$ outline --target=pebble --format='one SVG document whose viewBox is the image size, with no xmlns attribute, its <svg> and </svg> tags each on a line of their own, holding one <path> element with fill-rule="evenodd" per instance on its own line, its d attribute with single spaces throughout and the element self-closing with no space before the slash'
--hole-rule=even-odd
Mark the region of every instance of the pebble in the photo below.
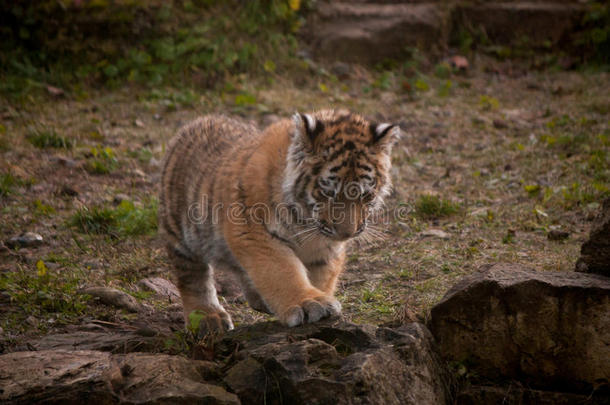
<svg viewBox="0 0 610 405">
<path fill-rule="evenodd" d="M 176 286 L 170 281 L 160 277 L 151 277 L 140 280 L 138 284 L 142 287 L 152 291 L 158 295 L 162 297 L 167 298 L 170 303 L 176 303 L 180 302 L 180 297 L 179 292 Z"/>
<path fill-rule="evenodd" d="M 419 234 L 423 237 L 434 237 L 446 240 L 450 239 L 451 235 L 439 229 L 429 229 L 427 230 L 422 232 Z"/>
<path fill-rule="evenodd" d="M 508 124 L 506 121 L 499 119 L 494 119 L 493 122 L 493 126 L 497 129 L 504 129 L 508 128 Z"/>
<path fill-rule="evenodd" d="M 118 194 L 113 198 L 113 202 L 115 205 L 119 205 L 124 201 L 130 201 L 130 197 L 125 194 L 120 193 L 122 194 Z"/>
<path fill-rule="evenodd" d="M 144 123 L 139 119 L 136 119 L 134 122 L 134 124 L 136 127 L 143 128 L 145 127 Z"/>
<path fill-rule="evenodd" d="M 336 62 L 331 66 L 330 71 L 340 79 L 344 79 L 350 76 L 351 72 L 351 67 L 349 64 L 342 62 Z"/>
<path fill-rule="evenodd" d="M 81 293 L 91 295 L 91 296 L 99 299 L 103 304 L 125 309 L 131 312 L 138 312 L 141 308 L 136 299 L 130 295 L 120 290 L 109 287 L 89 287 L 81 290 Z"/>
<path fill-rule="evenodd" d="M 555 229 L 548 231 L 547 237 L 549 240 L 556 241 L 564 240 L 568 238 L 569 238 L 570 234 L 569 232 L 556 229 Z"/>
<path fill-rule="evenodd" d="M 41 245 L 43 242 L 42 236 L 36 233 L 32 232 L 26 232 L 12 238 L 6 242 L 6 245 L 12 248 L 18 247 L 33 247 Z"/>
<path fill-rule="evenodd" d="M 70 168 L 74 168 L 78 166 L 78 163 L 74 160 L 64 156 L 56 156 L 52 158 L 51 157 L 51 161 L 63 166 Z"/>
<path fill-rule="evenodd" d="M 34 327 L 38 326 L 38 320 L 33 316 L 28 316 L 25 320 L 25 322 L 31 326 L 35 326 Z"/>
<path fill-rule="evenodd" d="M 60 190 L 60 194 L 66 196 L 74 197 L 79 195 L 79 192 L 75 189 L 70 186 L 66 185 L 63 185 Z"/>
</svg>

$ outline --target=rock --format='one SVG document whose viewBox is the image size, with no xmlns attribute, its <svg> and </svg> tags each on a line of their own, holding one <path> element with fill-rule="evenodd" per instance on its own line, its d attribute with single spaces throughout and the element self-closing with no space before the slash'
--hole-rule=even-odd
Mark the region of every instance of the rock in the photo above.
<svg viewBox="0 0 610 405">
<path fill-rule="evenodd" d="M 553 241 L 557 241 L 564 240 L 568 238 L 569 238 L 570 234 L 569 232 L 557 229 L 552 229 L 548 232 L 547 237 L 548 239 Z"/>
<path fill-rule="evenodd" d="M 387 404 L 427 404 L 446 403 L 449 399 L 450 378 L 434 349 L 432 335 L 423 324 L 414 323 L 394 329 L 351 324 L 338 319 L 287 329 L 274 322 L 239 328 L 228 333 L 216 349 L 227 354 L 234 353 L 238 362 L 229 368 L 223 380 L 228 387 L 238 395 L 243 403 L 261 403 L 324 404 L 382 403 Z"/>
<path fill-rule="evenodd" d="M 35 247 L 40 245 L 44 242 L 42 236 L 36 233 L 32 232 L 25 232 L 18 236 L 16 236 L 6 241 L 6 245 L 11 248 L 20 247 Z"/>
<path fill-rule="evenodd" d="M 309 31 L 305 34 L 312 46 L 314 55 L 317 58 L 367 64 L 374 64 L 389 58 L 405 57 L 405 48 L 414 46 L 431 50 L 443 42 L 442 13 L 439 7 L 433 4 L 373 4 L 349 2 L 326 2 L 318 5 L 306 28 Z"/>
<path fill-rule="evenodd" d="M 441 353 L 447 360 L 464 364 L 481 376 L 491 379 L 516 379 L 533 388 L 558 387 L 567 390 L 585 393 L 595 388 L 607 385 L 610 374 L 610 347 L 607 343 L 610 339 L 610 279 L 595 275 L 546 271 L 541 272 L 516 264 L 496 264 L 483 267 L 480 271 L 463 279 L 448 292 L 439 304 L 432 309 L 429 326 L 437 341 Z"/>
<path fill-rule="evenodd" d="M 160 277 L 152 277 L 140 280 L 138 284 L 143 287 L 154 292 L 158 295 L 167 299 L 171 303 L 177 303 L 181 302 L 179 292 L 176 286 L 170 281 Z"/>
<path fill-rule="evenodd" d="M 595 404 L 596 396 L 586 395 L 581 395 L 570 393 L 533 390 L 526 387 L 522 387 L 517 384 L 512 384 L 509 386 L 482 386 L 478 385 L 470 386 L 458 393 L 456 400 L 456 405 L 495 404 L 510 404 L 533 405 L 558 405 Z"/>
<path fill-rule="evenodd" d="M 576 270 L 580 272 L 595 273 L 610 277 L 610 198 L 606 198 L 603 202 L 599 213 L 594 221 L 588 240 L 581 246 L 581 256 L 576 264 Z"/>
<path fill-rule="evenodd" d="M 143 122 L 139 119 L 135 119 L 134 122 L 134 126 L 138 127 L 139 128 L 144 128 L 145 126 Z"/>
<path fill-rule="evenodd" d="M 144 334 L 137 331 L 107 331 L 98 325 L 99 332 L 80 331 L 68 333 L 46 335 L 29 342 L 31 346 L 37 350 L 91 350 L 118 353 L 127 353 L 136 351 L 143 352 L 151 352 L 158 351 L 164 347 L 165 340 L 165 336 L 143 336 Z"/>
<path fill-rule="evenodd" d="M 49 94 L 56 97 L 59 97 L 64 95 L 64 90 L 60 88 L 54 86 L 48 85 L 46 85 L 46 89 Z"/>
<path fill-rule="evenodd" d="M 82 290 L 81 293 L 90 295 L 98 299 L 105 304 L 125 309 L 131 312 L 137 312 L 142 308 L 134 297 L 120 290 L 109 287 L 90 287 Z"/>
<path fill-rule="evenodd" d="M 76 189 L 71 186 L 67 185 L 62 185 L 59 191 L 59 194 L 62 195 L 72 197 L 78 196 L 80 194 L 79 193 Z"/>
<path fill-rule="evenodd" d="M 63 156 L 56 156 L 50 159 L 50 160 L 62 166 L 64 166 L 70 168 L 75 168 L 79 166 L 78 162 L 70 158 Z"/>
<path fill-rule="evenodd" d="M 451 235 L 439 229 L 429 229 L 420 233 L 420 236 L 425 237 L 434 237 L 447 240 L 451 238 Z"/>
<path fill-rule="evenodd" d="M 582 5 L 570 3 L 526 1 L 520 2 L 505 2 L 500 1 L 473 4 L 463 3 L 453 9 L 451 18 L 453 31 L 451 37 L 456 38 L 460 31 L 467 27 L 475 28 L 482 31 L 492 43 L 509 44 L 513 41 L 527 38 L 529 46 L 535 46 L 546 44 L 556 45 L 563 39 L 577 28 L 583 17 L 585 9 Z M 520 24 L 515 24 L 516 20 Z"/>
<path fill-rule="evenodd" d="M 456 55 L 449 58 L 448 62 L 450 66 L 454 69 L 461 71 L 467 71 L 469 67 L 469 63 L 466 57 L 460 55 Z"/>
<path fill-rule="evenodd" d="M 52 351 L 21 352 L 11 353 L 0 356 L 0 379 L 3 383 L 0 392 L 0 402 L 10 404 L 43 403 L 90 403 L 113 404 L 123 403 L 140 404 L 188 404 L 195 403 L 218 404 L 240 404 L 239 398 L 218 386 L 206 383 L 203 378 L 215 366 L 207 362 L 192 360 L 177 356 L 137 353 L 118 355 L 95 351 Z"/>
<path fill-rule="evenodd" d="M 493 123 L 494 128 L 499 129 L 504 129 L 508 128 L 508 124 L 506 121 L 499 119 L 493 119 L 492 123 Z"/>
<path fill-rule="evenodd" d="M 340 79 L 344 79 L 349 77 L 351 73 L 351 67 L 349 64 L 342 62 L 335 62 L 331 67 L 330 69 L 331 73 L 338 77 Z"/>
<path fill-rule="evenodd" d="M 124 201 L 129 201 L 131 200 L 129 196 L 125 194 L 120 193 L 120 194 L 115 195 L 113 199 L 113 204 L 118 205 L 119 205 Z"/>
</svg>

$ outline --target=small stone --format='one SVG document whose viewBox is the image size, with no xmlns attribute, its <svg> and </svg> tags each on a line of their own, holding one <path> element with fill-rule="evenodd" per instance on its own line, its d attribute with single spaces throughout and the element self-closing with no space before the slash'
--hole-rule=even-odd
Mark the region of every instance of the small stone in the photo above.
<svg viewBox="0 0 610 405">
<path fill-rule="evenodd" d="M 180 295 L 178 290 L 176 286 L 170 281 L 160 277 L 149 277 L 151 278 L 142 279 L 138 284 L 143 287 L 154 292 L 160 296 L 168 299 L 170 303 L 180 303 Z"/>
<path fill-rule="evenodd" d="M 64 94 L 64 90 L 55 86 L 47 85 L 46 88 L 48 93 L 53 96 L 57 97 L 65 95 Z"/>
<path fill-rule="evenodd" d="M 497 129 L 504 129 L 508 128 L 508 124 L 506 121 L 499 119 L 494 119 L 493 122 L 493 126 Z"/>
<path fill-rule="evenodd" d="M 134 297 L 120 290 L 109 287 L 90 287 L 80 291 L 84 294 L 88 294 L 99 299 L 102 303 L 113 306 L 125 309 L 131 312 L 137 312 L 141 309 L 140 305 Z"/>
<path fill-rule="evenodd" d="M 145 126 L 143 122 L 139 119 L 137 119 L 134 121 L 134 125 L 139 128 L 144 128 Z"/>
<path fill-rule="evenodd" d="M 119 205 L 124 201 L 130 201 L 130 197 L 125 194 L 120 193 L 122 194 L 118 194 L 113 198 L 113 202 L 115 205 Z"/>
<path fill-rule="evenodd" d="M 74 168 L 78 166 L 78 164 L 75 160 L 68 158 L 64 156 L 55 156 L 50 160 L 62 166 L 64 166 L 70 168 Z"/>
<path fill-rule="evenodd" d="M 38 326 L 38 320 L 33 316 L 28 316 L 25 320 L 26 323 L 31 326 L 36 327 Z"/>
<path fill-rule="evenodd" d="M 79 195 L 79 192 L 75 189 L 68 185 L 63 185 L 60 190 L 59 193 L 61 195 L 67 196 L 74 197 Z"/>
<path fill-rule="evenodd" d="M 467 59 L 463 56 L 459 55 L 455 55 L 449 59 L 449 64 L 455 69 L 463 71 L 467 70 L 469 67 L 469 63 Z"/>
<path fill-rule="evenodd" d="M 26 232 L 18 236 L 12 238 L 5 243 L 11 248 L 20 247 L 33 247 L 41 245 L 43 242 L 42 236 L 36 233 L 32 232 Z"/>
<path fill-rule="evenodd" d="M 162 116 L 159 114 L 154 114 L 153 117 L 156 121 L 157 119 L 157 121 L 162 119 Z"/>
<path fill-rule="evenodd" d="M 568 238 L 569 238 L 570 234 L 569 232 L 555 229 L 548 231 L 547 237 L 549 240 L 556 241 L 564 240 Z"/>
<path fill-rule="evenodd" d="M 351 67 L 349 64 L 342 62 L 336 62 L 331 66 L 330 71 L 340 79 L 343 79 L 349 77 L 351 73 Z"/>
<path fill-rule="evenodd" d="M 139 169 L 135 169 L 134 171 L 133 169 L 133 174 L 137 176 L 142 178 L 146 178 L 148 176 L 143 171 Z"/>
<path fill-rule="evenodd" d="M 434 237 L 446 240 L 450 239 L 451 235 L 439 229 L 429 229 L 420 233 L 420 236 L 425 237 Z"/>
</svg>

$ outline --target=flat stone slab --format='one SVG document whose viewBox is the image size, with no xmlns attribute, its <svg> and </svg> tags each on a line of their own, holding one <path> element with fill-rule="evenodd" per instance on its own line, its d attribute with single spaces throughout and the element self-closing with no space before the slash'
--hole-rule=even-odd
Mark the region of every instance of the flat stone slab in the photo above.
<svg viewBox="0 0 610 405">
<path fill-rule="evenodd" d="M 450 361 L 458 362 L 490 379 L 518 379 L 531 387 L 561 391 L 570 390 L 588 392 L 608 386 L 610 374 L 610 279 L 601 276 L 572 272 L 537 271 L 518 264 L 494 264 L 464 278 L 447 293 L 440 303 L 432 309 L 429 326 L 437 341 L 441 354 Z"/>
<path fill-rule="evenodd" d="M 73 351 L 51 350 L 49 351 L 17 352 L 0 356 L 0 401 L 4 404 L 56 403 L 125 404 L 190 404 L 195 403 L 218 404 L 240 404 L 239 398 L 219 386 L 206 383 L 204 379 L 205 372 L 214 366 L 207 362 L 187 359 L 182 357 L 157 354 L 134 353 L 125 355 L 113 355 L 109 353 L 94 351 Z"/>
<path fill-rule="evenodd" d="M 558 1 L 509 1 L 505 2 L 489 2 L 458 5 L 452 12 L 452 28 L 455 32 L 466 27 L 482 32 L 493 42 L 510 45 L 512 41 L 527 39 L 527 45 L 540 45 L 544 43 L 555 45 L 574 31 L 580 23 L 586 9 L 583 5 L 576 2 Z"/>
<path fill-rule="evenodd" d="M 428 49 L 442 43 L 443 24 L 442 11 L 436 4 L 429 3 L 409 4 L 379 4 L 336 2 L 319 4 L 307 27 L 308 36 L 316 58 L 368 64 L 378 63 L 388 58 L 404 56 L 406 48 L 417 46 Z"/>
</svg>

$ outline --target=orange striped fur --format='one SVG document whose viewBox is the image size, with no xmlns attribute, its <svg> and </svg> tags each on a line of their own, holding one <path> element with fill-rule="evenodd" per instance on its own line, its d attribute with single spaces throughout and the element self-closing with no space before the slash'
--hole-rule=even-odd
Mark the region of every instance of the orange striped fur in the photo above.
<svg viewBox="0 0 610 405">
<path fill-rule="evenodd" d="M 262 131 L 250 125 L 222 116 L 206 116 L 186 125 L 171 141 L 164 163 L 160 194 L 159 227 L 174 267 L 186 318 L 192 310 L 204 310 L 208 315 L 208 326 L 215 329 L 232 329 L 231 318 L 218 301 L 213 281 L 213 271 L 230 271 L 237 275 L 249 303 L 255 309 L 275 314 L 285 325 L 292 326 L 340 314 L 341 306 L 333 296 L 338 278 L 344 266 L 346 242 L 366 231 L 366 220 L 371 211 L 380 207 L 390 188 L 390 151 L 401 132 L 396 125 L 370 123 L 358 115 L 345 111 L 324 110 L 311 114 L 295 114 L 292 118 L 280 121 Z"/>
</svg>

